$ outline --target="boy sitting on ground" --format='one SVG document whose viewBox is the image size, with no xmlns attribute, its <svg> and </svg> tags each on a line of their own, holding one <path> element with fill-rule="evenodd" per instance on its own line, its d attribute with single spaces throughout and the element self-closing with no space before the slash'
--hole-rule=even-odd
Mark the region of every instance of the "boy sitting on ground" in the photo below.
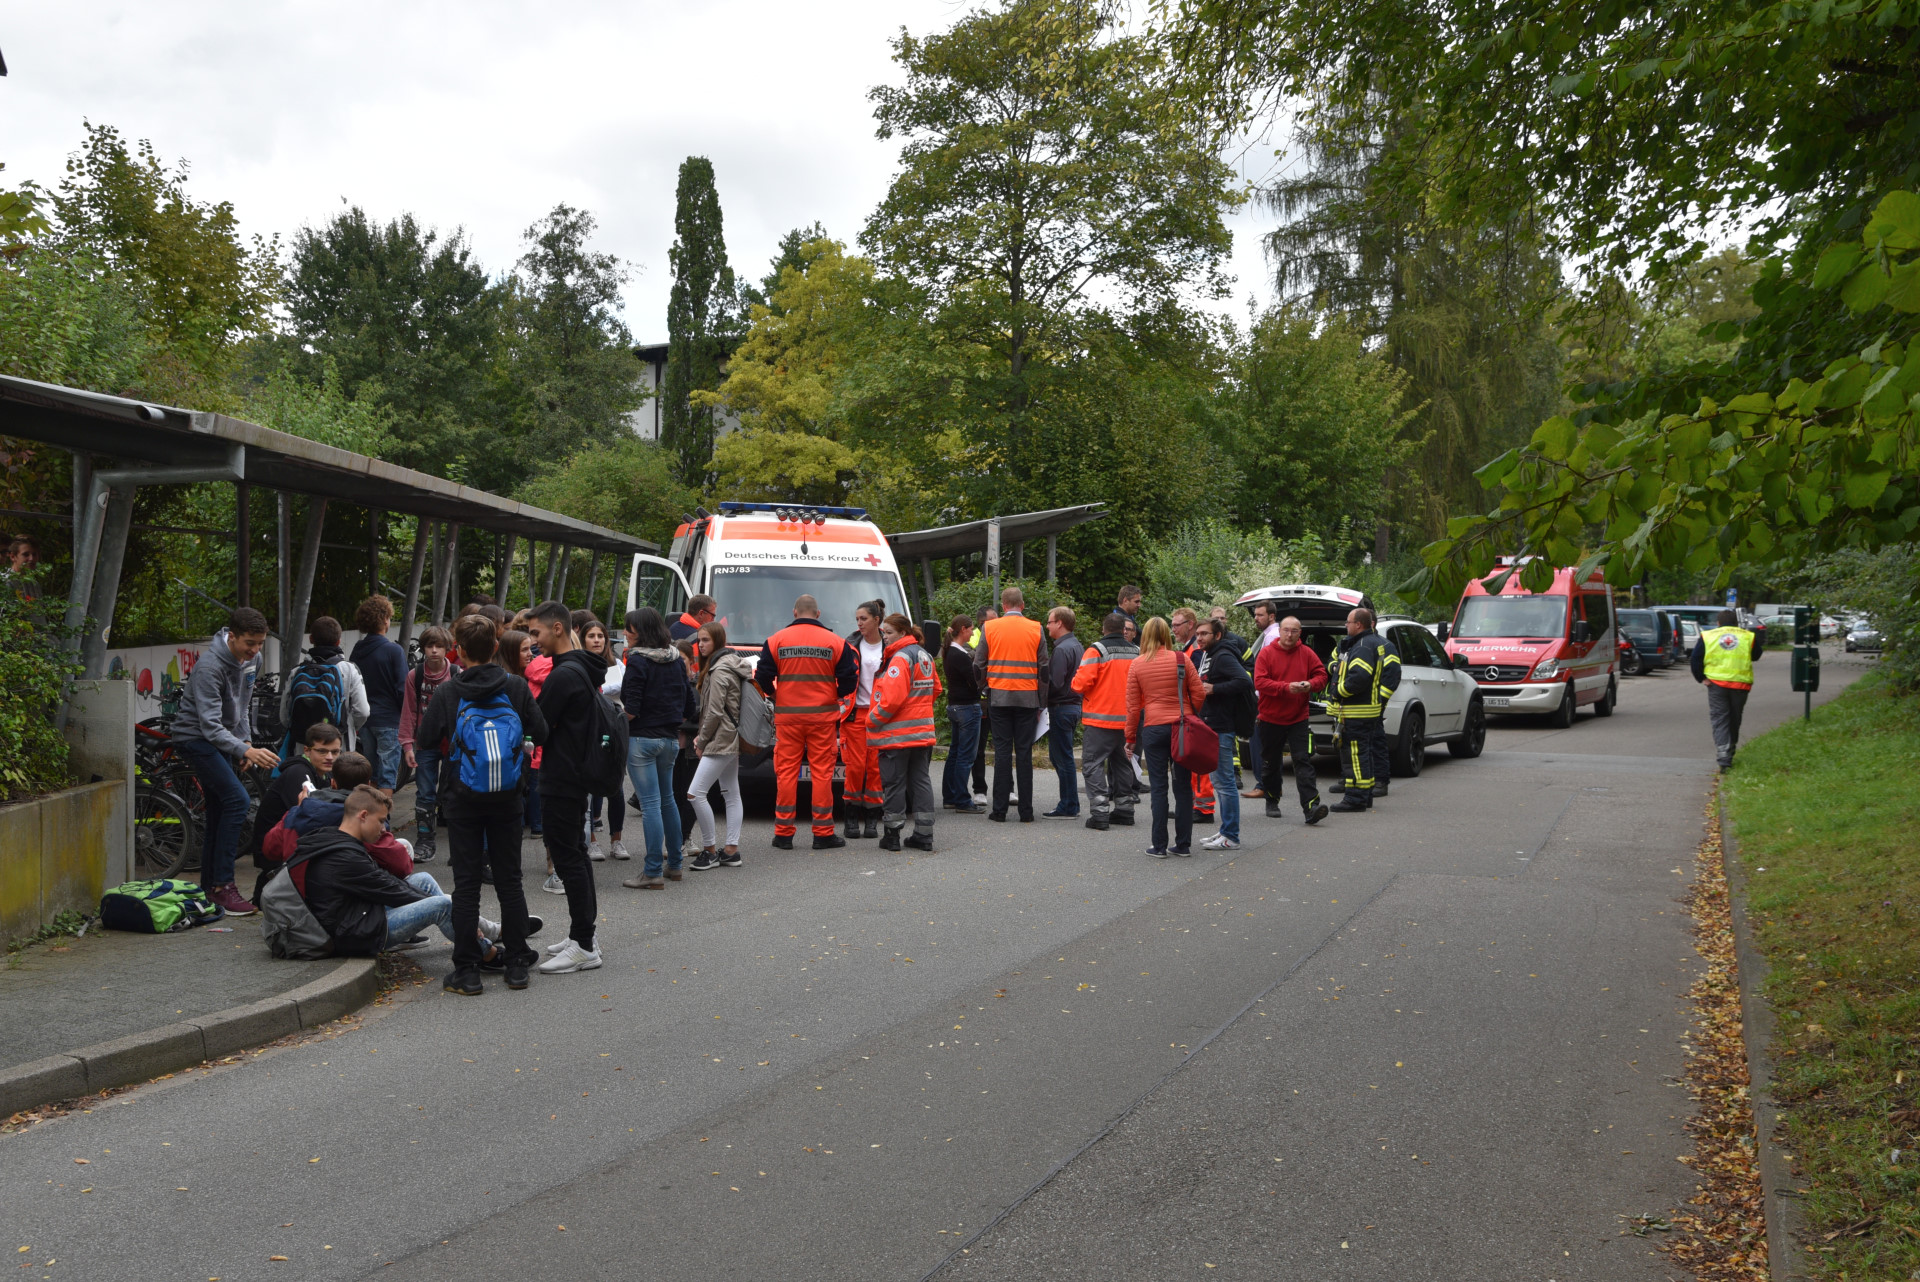
<svg viewBox="0 0 1920 1282">
<path fill-rule="evenodd" d="M 318 722 L 308 728 L 298 755 L 285 764 L 262 798 L 256 816 L 254 857 L 258 867 L 278 866 L 286 856 L 270 859 L 261 849 L 262 843 L 289 811 L 295 808 L 311 793 L 333 787 L 333 770 L 343 751 L 343 736 L 339 728 L 328 722 Z"/>
</svg>

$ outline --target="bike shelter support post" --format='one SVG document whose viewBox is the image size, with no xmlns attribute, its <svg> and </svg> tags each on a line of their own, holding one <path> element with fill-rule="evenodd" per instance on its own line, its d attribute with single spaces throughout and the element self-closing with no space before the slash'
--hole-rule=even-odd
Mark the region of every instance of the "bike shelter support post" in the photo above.
<svg viewBox="0 0 1920 1282">
<path fill-rule="evenodd" d="M 1047 581 L 1051 584 L 1057 583 L 1057 535 L 1050 533 L 1047 537 Z"/>
<path fill-rule="evenodd" d="M 277 605 L 276 628 L 279 635 L 276 665 L 284 669 L 288 632 L 288 622 L 291 612 L 292 573 L 291 550 L 291 496 L 285 491 L 277 492 L 276 571 Z"/>
<path fill-rule="evenodd" d="M 560 545 L 556 542 L 550 544 L 544 578 L 544 591 L 538 600 L 553 599 L 554 588 L 558 565 Z"/>
<path fill-rule="evenodd" d="M 504 535 L 504 550 L 501 559 L 501 572 L 496 576 L 495 594 L 496 600 L 504 611 L 509 608 L 510 593 L 513 577 L 517 538 L 516 534 L 509 532 Z"/>
<path fill-rule="evenodd" d="M 437 626 L 444 624 L 445 594 L 446 577 L 445 570 L 445 553 L 446 531 L 445 523 L 435 521 L 433 525 L 433 580 L 430 622 Z"/>
<path fill-rule="evenodd" d="M 591 611 L 595 598 L 602 551 L 596 548 L 592 552 L 589 569 L 589 581 L 585 597 L 585 608 Z"/>
<path fill-rule="evenodd" d="M 931 600 L 935 590 L 930 558 L 922 556 L 920 560 L 926 595 L 926 601 L 930 609 Z"/>
<path fill-rule="evenodd" d="M 535 540 L 529 536 L 528 544 L 527 609 L 538 603 L 539 576 L 538 561 L 538 546 Z M 509 602 L 503 601 L 501 607 L 511 616 L 515 612 Z"/>
<path fill-rule="evenodd" d="M 65 623 L 68 648 L 77 653 L 81 646 L 80 630 L 84 625 L 91 596 L 108 498 L 108 487 L 91 468 L 84 502 L 75 519 L 73 566 Z"/>
<path fill-rule="evenodd" d="M 380 591 L 379 571 L 380 567 L 379 548 L 379 535 L 380 513 L 377 509 L 368 508 L 368 536 L 367 549 L 369 582 L 368 595 L 377 595 Z"/>
<path fill-rule="evenodd" d="M 564 605 L 565 599 L 566 586 L 574 548 L 567 547 L 562 550 L 560 561 L 560 566 L 555 590 L 554 599 L 560 600 Z"/>
<path fill-rule="evenodd" d="M 607 620 L 610 631 L 616 627 L 613 618 L 615 613 L 620 585 L 619 562 L 616 555 L 613 571 L 610 575 L 610 593 L 607 614 Z M 619 626 L 624 626 L 624 619 Z"/>
<path fill-rule="evenodd" d="M 446 575 L 447 590 L 446 603 L 446 615 L 440 622 L 446 623 L 459 608 L 459 548 L 462 525 L 457 522 L 450 522 L 449 529 Z"/>
<path fill-rule="evenodd" d="M 111 487 L 99 540 L 99 553 L 92 581 L 88 610 L 89 623 L 82 645 L 83 679 L 94 680 L 104 676 L 107 638 L 112 624 L 130 525 L 136 486 L 116 485 Z"/>
<path fill-rule="evenodd" d="M 308 632 L 308 617 L 321 547 L 321 542 L 328 502 L 326 498 L 310 497 L 289 619 L 282 627 L 281 686 L 284 690 Z"/>
<path fill-rule="evenodd" d="M 251 487 L 246 481 L 235 482 L 236 514 L 235 528 L 236 546 L 236 582 L 235 601 L 236 607 L 251 607 L 251 523 L 250 519 Z"/>
<path fill-rule="evenodd" d="M 409 646 L 417 614 L 426 556 L 431 539 L 431 523 L 426 517 L 417 518 L 416 533 L 403 606 L 401 628 L 398 642 L 404 650 Z"/>
</svg>

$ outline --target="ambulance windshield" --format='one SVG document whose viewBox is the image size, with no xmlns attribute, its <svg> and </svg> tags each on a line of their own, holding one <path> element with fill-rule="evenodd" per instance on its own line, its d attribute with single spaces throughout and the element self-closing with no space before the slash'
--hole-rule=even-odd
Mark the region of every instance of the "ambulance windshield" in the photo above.
<svg viewBox="0 0 1920 1282">
<path fill-rule="evenodd" d="M 898 575 L 888 571 L 843 569 L 823 566 L 777 566 L 721 565 L 710 568 L 710 592 L 717 604 L 718 618 L 726 629 L 729 644 L 759 646 L 766 638 L 792 622 L 794 601 L 801 593 L 813 594 L 820 606 L 820 621 L 842 637 L 855 630 L 855 611 L 861 603 L 877 599 L 885 602 L 886 613 L 905 612 Z"/>
</svg>

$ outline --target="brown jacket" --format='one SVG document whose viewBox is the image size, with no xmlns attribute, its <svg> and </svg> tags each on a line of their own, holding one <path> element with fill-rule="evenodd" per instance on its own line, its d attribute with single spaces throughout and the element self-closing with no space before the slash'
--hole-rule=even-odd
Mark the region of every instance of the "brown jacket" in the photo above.
<svg viewBox="0 0 1920 1282">
<path fill-rule="evenodd" d="M 1127 713 L 1126 740 L 1129 745 L 1137 743 L 1142 725 L 1171 725 L 1182 718 L 1179 702 L 1180 669 L 1184 669 L 1184 683 L 1188 706 L 1197 714 L 1205 703 L 1201 682 L 1186 654 L 1165 647 L 1151 657 L 1135 659 L 1129 666 L 1127 677 Z"/>
</svg>

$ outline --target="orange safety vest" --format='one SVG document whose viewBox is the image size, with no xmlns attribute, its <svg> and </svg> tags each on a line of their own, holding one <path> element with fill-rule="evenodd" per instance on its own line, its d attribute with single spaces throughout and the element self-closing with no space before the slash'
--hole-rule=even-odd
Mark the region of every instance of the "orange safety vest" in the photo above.
<svg viewBox="0 0 1920 1282">
<path fill-rule="evenodd" d="M 878 750 L 931 746 L 937 742 L 933 707 L 941 689 L 933 657 L 909 636 L 889 647 L 883 659 L 883 670 L 875 677 L 870 706 L 868 744 Z"/>
<path fill-rule="evenodd" d="M 1041 652 L 1044 630 L 1038 622 L 1019 615 L 1006 615 L 986 622 L 981 628 L 988 657 L 986 666 L 989 689 L 1016 692 L 1031 692 L 1039 689 L 1041 680 Z"/>
<path fill-rule="evenodd" d="M 1127 718 L 1127 678 L 1131 664 L 1139 655 L 1139 646 L 1119 636 L 1104 637 L 1085 652 L 1073 679 L 1073 689 L 1082 695 L 1082 722 L 1085 727 L 1124 732 Z"/>
<path fill-rule="evenodd" d="M 846 645 L 833 631 L 812 621 L 796 622 L 771 636 L 766 643 L 776 663 L 774 710 L 777 725 L 779 721 L 837 723 L 842 713 L 835 670 Z"/>
</svg>

